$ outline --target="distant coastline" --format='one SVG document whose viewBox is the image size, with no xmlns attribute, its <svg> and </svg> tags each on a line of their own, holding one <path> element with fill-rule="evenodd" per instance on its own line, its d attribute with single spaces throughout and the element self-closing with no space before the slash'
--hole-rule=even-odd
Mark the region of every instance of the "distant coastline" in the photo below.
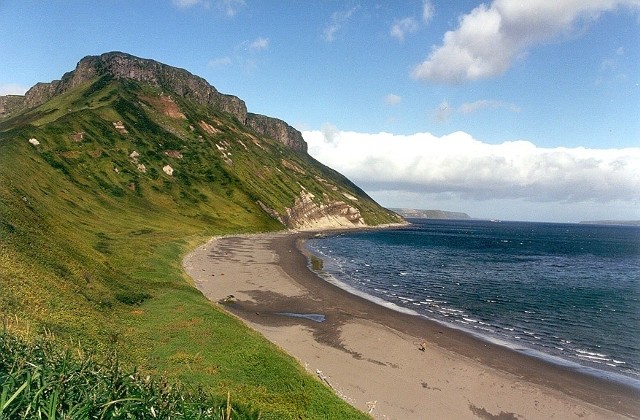
<svg viewBox="0 0 640 420">
<path fill-rule="evenodd" d="M 389 209 L 395 212 L 401 216 L 405 218 L 415 218 L 449 220 L 471 220 L 471 218 L 468 214 L 461 212 L 455 212 L 440 210 L 423 210 L 419 209 L 397 208 L 393 208 Z"/>
<path fill-rule="evenodd" d="M 640 226 L 640 220 L 599 220 L 597 221 L 582 221 L 578 223 L 582 224 L 605 225 L 613 225 L 636 226 Z"/>
</svg>

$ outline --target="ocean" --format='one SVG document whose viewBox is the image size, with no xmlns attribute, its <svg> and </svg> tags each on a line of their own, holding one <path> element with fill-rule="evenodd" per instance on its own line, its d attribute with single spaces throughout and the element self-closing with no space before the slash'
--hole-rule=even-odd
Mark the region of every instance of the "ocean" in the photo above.
<svg viewBox="0 0 640 420">
<path fill-rule="evenodd" d="M 306 248 L 324 261 L 320 276 L 354 293 L 399 311 L 408 312 L 465 330 L 479 337 L 546 360 L 640 388 L 640 227 L 628 226 L 516 222 L 428 220 L 413 219 L 408 227 L 379 230 L 350 232 L 309 239 Z"/>
</svg>

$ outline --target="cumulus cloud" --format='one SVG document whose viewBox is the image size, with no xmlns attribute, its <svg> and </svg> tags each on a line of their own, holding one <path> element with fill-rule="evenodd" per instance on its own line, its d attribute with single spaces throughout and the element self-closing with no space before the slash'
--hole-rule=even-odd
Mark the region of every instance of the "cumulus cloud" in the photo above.
<svg viewBox="0 0 640 420">
<path fill-rule="evenodd" d="M 24 95 L 28 89 L 27 87 L 22 86 L 18 84 L 10 83 L 6 84 L 0 84 L 0 94 L 1 96 L 6 95 Z"/>
<path fill-rule="evenodd" d="M 507 0 L 495 0 L 489 5 L 483 3 L 464 16 L 460 17 L 457 29 L 445 33 L 442 44 L 433 48 L 427 59 L 413 69 L 412 74 L 414 78 L 437 83 L 457 84 L 494 77 L 503 73 L 509 68 L 512 62 L 523 55 L 529 47 L 554 40 L 572 33 L 578 24 L 596 20 L 602 13 L 624 7 L 640 10 L 640 0 L 571 0 L 563 1 L 533 0 L 522 2 Z"/>
<path fill-rule="evenodd" d="M 330 22 L 325 28 L 324 33 L 324 39 L 328 42 L 332 42 L 335 40 L 337 32 L 341 30 L 348 22 L 356 12 L 359 8 L 356 6 L 349 9 L 337 11 L 333 13 L 331 17 Z"/>
<path fill-rule="evenodd" d="M 426 194 L 442 194 L 468 200 L 521 199 L 536 202 L 640 202 L 640 148 L 612 149 L 560 148 L 541 148 L 527 141 L 511 141 L 496 145 L 484 143 L 463 132 L 456 132 L 439 137 L 429 133 L 420 133 L 407 136 L 385 133 L 371 134 L 340 131 L 329 125 L 321 131 L 305 131 L 303 135 L 309 146 L 309 153 L 317 159 L 347 176 L 367 191 L 392 191 Z"/>
<path fill-rule="evenodd" d="M 394 94 L 388 94 L 385 98 L 385 104 L 392 106 L 398 105 L 402 101 L 402 97 L 398 95 Z"/>
</svg>

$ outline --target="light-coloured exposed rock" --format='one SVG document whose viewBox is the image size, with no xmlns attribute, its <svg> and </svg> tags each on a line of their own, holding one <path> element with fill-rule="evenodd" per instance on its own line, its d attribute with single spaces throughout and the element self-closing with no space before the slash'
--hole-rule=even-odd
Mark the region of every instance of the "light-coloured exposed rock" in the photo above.
<svg viewBox="0 0 640 420">
<path fill-rule="evenodd" d="M 81 142 L 84 138 L 85 133 L 83 132 L 76 132 L 71 135 L 72 140 L 76 142 Z"/>
<path fill-rule="evenodd" d="M 358 201 L 358 198 L 346 192 L 342 192 L 342 195 L 348 199 L 352 201 Z"/>
<path fill-rule="evenodd" d="M 290 169 L 300 174 L 305 174 L 305 171 L 300 166 L 293 162 L 285 159 L 281 160 L 283 166 L 286 168 Z"/>
<path fill-rule="evenodd" d="M 40 143 L 36 138 L 32 138 L 28 140 L 29 143 L 35 146 L 39 145 Z"/>
<path fill-rule="evenodd" d="M 281 221 L 290 229 L 304 230 L 327 229 L 345 228 L 362 227 L 367 226 L 358 209 L 342 201 L 333 200 L 326 198 L 323 200 L 314 200 L 315 196 L 311 193 L 303 189 L 292 207 L 286 210 L 286 215 L 281 216 Z"/>
<path fill-rule="evenodd" d="M 182 153 L 176 150 L 168 150 L 164 151 L 164 153 L 166 156 L 173 157 L 178 159 L 182 159 L 183 157 Z"/>
<path fill-rule="evenodd" d="M 209 134 L 215 134 L 220 132 L 221 131 L 210 124 L 202 120 L 199 123 L 200 127 L 206 132 Z"/>
<path fill-rule="evenodd" d="M 174 171 L 174 169 L 169 165 L 165 165 L 162 169 L 167 175 L 172 176 Z"/>
<path fill-rule="evenodd" d="M 128 132 L 125 127 L 123 122 L 121 121 L 115 121 L 114 123 L 113 121 L 114 128 L 121 134 L 128 134 Z"/>
</svg>

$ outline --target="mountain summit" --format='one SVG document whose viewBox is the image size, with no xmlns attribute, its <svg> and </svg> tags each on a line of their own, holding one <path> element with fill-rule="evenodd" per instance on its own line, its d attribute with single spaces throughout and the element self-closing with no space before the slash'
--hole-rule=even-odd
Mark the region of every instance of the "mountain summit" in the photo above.
<svg viewBox="0 0 640 420">
<path fill-rule="evenodd" d="M 248 112 L 244 101 L 233 95 L 222 94 L 205 80 L 185 70 L 120 52 L 111 52 L 81 59 L 74 70 L 51 82 L 35 84 L 25 95 L 0 97 L 0 129 L 3 133 L 5 147 L 11 142 L 35 141 L 35 152 L 70 180 L 86 179 L 85 186 L 95 182 L 97 189 L 140 196 L 149 191 L 153 194 L 164 188 L 171 197 L 177 194 L 167 186 L 176 184 L 178 202 L 198 185 L 197 190 L 206 195 L 222 186 L 229 202 L 251 200 L 251 206 L 291 229 L 364 226 L 398 221 L 393 213 L 381 208 L 362 191 L 342 176 L 317 162 L 307 154 L 307 145 L 300 132 L 281 120 Z"/>
<path fill-rule="evenodd" d="M 299 132 L 281 120 L 247 112 L 246 104 L 236 96 L 223 94 L 219 92 L 204 79 L 191 73 L 186 70 L 166 65 L 153 60 L 140 58 L 121 52 L 111 52 L 96 56 L 88 56 L 79 61 L 75 69 L 63 75 L 61 79 L 46 83 L 37 83 L 23 96 L 0 97 L 0 115 L 9 114 L 21 109 L 35 107 L 96 77 L 108 77 L 116 79 L 130 79 L 171 92 L 187 100 L 231 114 L 239 121 L 261 134 L 267 135 L 278 140 L 296 150 L 306 151 L 306 143 Z"/>
</svg>

